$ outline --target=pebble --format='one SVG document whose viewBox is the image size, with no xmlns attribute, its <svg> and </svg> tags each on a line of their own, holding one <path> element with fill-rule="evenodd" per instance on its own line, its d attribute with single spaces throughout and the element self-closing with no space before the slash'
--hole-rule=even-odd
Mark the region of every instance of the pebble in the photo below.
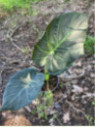
<svg viewBox="0 0 95 127">
<path fill-rule="evenodd" d="M 87 92 L 89 89 L 86 87 L 84 87 L 84 91 Z"/>
<path fill-rule="evenodd" d="M 58 105 L 60 104 L 56 102 L 55 104 L 55 108 L 58 109 L 62 106 Z"/>
<path fill-rule="evenodd" d="M 95 74 L 93 73 L 91 73 L 90 76 L 91 78 L 95 78 Z"/>
<path fill-rule="evenodd" d="M 72 80 L 71 83 L 73 84 L 77 84 L 78 80 Z"/>
<path fill-rule="evenodd" d="M 52 115 L 56 113 L 56 111 L 55 110 L 51 110 L 50 115 Z"/>
<path fill-rule="evenodd" d="M 88 65 L 87 68 L 88 71 L 91 71 L 92 70 L 92 66 L 90 65 Z"/>
<path fill-rule="evenodd" d="M 83 88 L 82 88 L 77 85 L 73 85 L 73 89 L 72 92 L 77 93 L 82 93 L 83 92 Z"/>
</svg>

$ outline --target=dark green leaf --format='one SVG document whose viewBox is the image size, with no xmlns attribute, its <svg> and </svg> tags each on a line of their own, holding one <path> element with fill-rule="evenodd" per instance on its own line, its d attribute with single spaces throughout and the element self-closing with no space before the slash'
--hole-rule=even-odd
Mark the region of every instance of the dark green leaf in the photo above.
<svg viewBox="0 0 95 127">
<path fill-rule="evenodd" d="M 37 44 L 34 49 L 32 58 L 37 65 L 41 67 L 44 67 L 47 72 L 48 73 L 54 75 L 60 74 L 61 73 L 69 67 L 70 67 L 76 58 L 77 58 L 84 53 L 83 48 L 83 43 L 85 39 L 86 31 L 88 24 L 88 17 L 86 14 L 82 14 L 75 12 L 70 12 L 72 13 L 67 13 L 59 16 L 52 21 L 48 26 L 44 35 L 40 41 Z"/>
<path fill-rule="evenodd" d="M 2 105 L 1 110 L 17 110 L 24 107 L 25 106 L 31 103 L 39 94 L 39 92 L 40 92 L 44 82 L 44 74 L 40 73 L 34 68 L 27 68 L 25 69 L 24 69 L 18 72 L 14 75 L 11 78 L 8 83 L 3 96 L 3 101 Z"/>
</svg>

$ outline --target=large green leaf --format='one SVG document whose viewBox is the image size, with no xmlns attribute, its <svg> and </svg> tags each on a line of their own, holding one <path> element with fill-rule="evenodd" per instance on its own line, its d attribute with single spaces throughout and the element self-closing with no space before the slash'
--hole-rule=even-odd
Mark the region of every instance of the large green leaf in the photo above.
<svg viewBox="0 0 95 127">
<path fill-rule="evenodd" d="M 49 74 L 56 75 L 61 73 L 69 67 L 70 67 L 74 60 L 84 53 L 83 48 L 83 43 L 85 39 L 86 32 L 88 25 L 88 15 L 75 12 L 70 12 L 72 13 L 67 13 L 59 16 L 54 19 L 48 26 L 44 35 L 40 41 L 38 42 L 34 48 L 33 54 L 32 58 L 37 65 L 41 67 L 44 67 L 45 69 Z"/>
<path fill-rule="evenodd" d="M 3 100 L 2 107 L 0 109 L 3 110 L 17 110 L 24 107 L 25 106 L 31 103 L 39 94 L 39 92 L 40 92 L 44 82 L 44 74 L 38 72 L 36 69 L 32 68 L 27 68 L 25 69 L 24 69 L 18 72 L 14 75 L 11 78 L 8 83 L 3 96 Z"/>
</svg>

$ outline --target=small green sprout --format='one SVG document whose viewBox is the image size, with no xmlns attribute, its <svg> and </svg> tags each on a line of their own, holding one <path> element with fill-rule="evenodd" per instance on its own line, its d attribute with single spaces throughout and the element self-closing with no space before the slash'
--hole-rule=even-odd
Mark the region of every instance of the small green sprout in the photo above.
<svg viewBox="0 0 95 127">
<path fill-rule="evenodd" d="M 84 46 L 85 53 L 86 51 L 88 55 L 93 55 L 95 52 L 95 37 L 88 36 L 85 41 Z"/>
</svg>

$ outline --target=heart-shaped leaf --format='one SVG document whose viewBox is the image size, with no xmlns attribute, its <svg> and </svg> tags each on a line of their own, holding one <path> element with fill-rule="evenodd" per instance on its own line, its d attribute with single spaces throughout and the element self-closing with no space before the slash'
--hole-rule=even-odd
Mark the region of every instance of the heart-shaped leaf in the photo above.
<svg viewBox="0 0 95 127">
<path fill-rule="evenodd" d="M 54 19 L 48 26 L 44 35 L 40 41 L 37 44 L 34 49 L 32 58 L 37 65 L 41 67 L 44 67 L 47 72 L 48 73 L 53 75 L 57 75 L 61 73 L 69 67 L 70 67 L 76 58 L 77 58 L 84 53 L 83 48 L 83 43 L 85 39 L 86 31 L 86 30 L 88 26 L 88 15 L 75 12 L 70 12 L 72 13 L 67 13 L 59 16 Z"/>
<path fill-rule="evenodd" d="M 39 94 L 39 92 L 40 92 L 44 82 L 44 74 L 43 74 L 39 72 L 34 68 L 28 68 L 24 69 L 18 72 L 12 76 L 8 83 L 3 96 L 3 100 L 1 110 L 17 110 L 24 107 L 25 106 L 31 103 Z"/>
</svg>

